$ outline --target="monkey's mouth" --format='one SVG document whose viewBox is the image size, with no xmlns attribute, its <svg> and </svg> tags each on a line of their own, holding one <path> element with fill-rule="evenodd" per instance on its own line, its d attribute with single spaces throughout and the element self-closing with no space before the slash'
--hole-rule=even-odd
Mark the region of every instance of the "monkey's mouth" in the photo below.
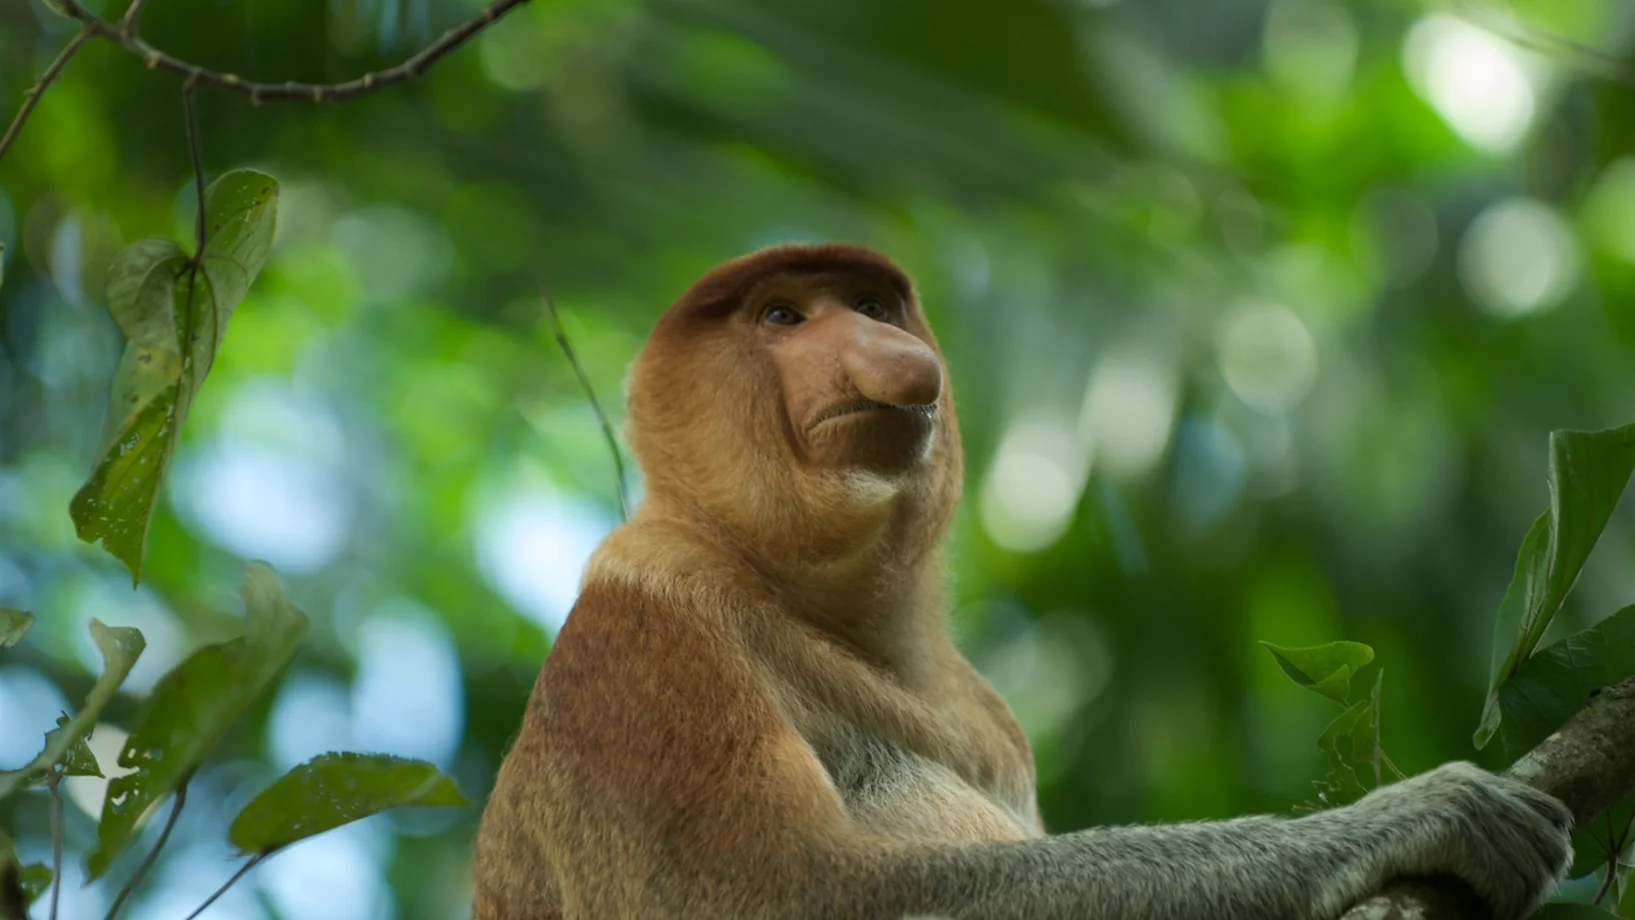
<svg viewBox="0 0 1635 920">
<path fill-rule="evenodd" d="M 814 428 L 834 420 L 866 413 L 881 412 L 901 413 L 907 416 L 928 421 L 935 417 L 936 405 L 899 406 L 868 400 L 862 400 L 856 402 L 841 404 L 823 411 L 813 423 Z"/>
</svg>

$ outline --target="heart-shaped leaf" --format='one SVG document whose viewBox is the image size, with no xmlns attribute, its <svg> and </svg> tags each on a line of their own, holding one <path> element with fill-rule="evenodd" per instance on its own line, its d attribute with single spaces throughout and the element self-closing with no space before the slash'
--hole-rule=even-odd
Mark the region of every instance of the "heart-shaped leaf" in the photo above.
<svg viewBox="0 0 1635 920">
<path fill-rule="evenodd" d="M 272 570 L 260 562 L 248 566 L 241 591 L 248 612 L 244 637 L 201 648 L 160 679 L 138 716 L 119 758 L 119 765 L 132 770 L 110 781 L 98 829 L 98 843 L 86 859 L 88 881 L 101 877 L 111 862 L 132 840 L 140 817 L 186 780 L 250 705 L 260 698 L 289 662 L 306 632 L 307 617 L 286 599 Z"/>
<path fill-rule="evenodd" d="M 464 806 L 469 804 L 450 780 L 429 763 L 384 755 L 349 753 L 325 753 L 289 771 L 248 803 L 235 818 L 230 828 L 230 842 L 245 853 L 268 853 L 303 839 L 389 809 L 406 806 Z"/>
<path fill-rule="evenodd" d="M 1370 646 L 1356 642 L 1338 641 L 1312 647 L 1286 648 L 1265 642 L 1261 643 L 1271 654 L 1285 673 L 1299 685 L 1342 705 L 1347 705 L 1350 678 L 1361 668 L 1373 660 L 1374 652 Z"/>
<path fill-rule="evenodd" d="M 1557 431 L 1550 434 L 1550 510 L 1536 521 L 1525 538 L 1496 621 L 1490 689 L 1474 742 L 1479 749 L 1485 746 L 1499 728 L 1503 717 L 1498 688 L 1524 665 L 1555 618 L 1635 470 L 1635 424 L 1618 428 L 1592 432 Z"/>
<path fill-rule="evenodd" d="M 160 237 L 141 240 L 123 249 L 112 262 L 108 292 L 109 309 L 128 341 L 113 382 L 100 457 L 88 480 L 71 501 L 70 512 L 80 539 L 92 544 L 100 540 L 105 550 L 126 564 L 135 584 L 139 579 L 146 536 L 161 485 L 192 402 L 211 367 L 232 312 L 265 262 L 275 226 L 278 185 L 269 175 L 251 170 L 236 170 L 219 177 L 206 192 L 206 219 L 211 232 L 196 271 L 177 243 Z"/>
<path fill-rule="evenodd" d="M 0 801 L 4 799 L 21 787 L 42 778 L 67 755 L 70 749 L 85 738 L 94 727 L 101 712 L 110 701 L 145 647 L 145 640 L 137 629 L 126 627 L 109 627 L 94 618 L 90 624 L 90 630 L 103 660 L 103 673 L 88 694 L 82 707 L 71 719 L 59 722 L 58 727 L 47 733 L 45 748 L 34 760 L 19 770 L 0 773 Z"/>
</svg>

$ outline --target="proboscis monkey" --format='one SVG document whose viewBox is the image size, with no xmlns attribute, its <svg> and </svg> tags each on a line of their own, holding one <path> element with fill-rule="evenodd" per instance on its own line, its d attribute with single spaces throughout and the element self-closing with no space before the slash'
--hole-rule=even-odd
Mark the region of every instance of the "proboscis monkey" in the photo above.
<svg viewBox="0 0 1635 920">
<path fill-rule="evenodd" d="M 1355 804 L 1297 818 L 1249 817 L 1220 822 L 1105 828 L 1047 836 L 1037 809 L 1030 746 L 1006 705 L 946 636 L 938 548 L 961 490 L 961 448 L 947 372 L 907 276 L 888 259 L 862 247 L 789 245 L 757 252 L 708 271 L 661 318 L 635 363 L 629 386 L 629 441 L 646 477 L 647 498 L 635 515 L 606 538 L 587 567 L 580 596 L 551 650 L 484 813 L 475 854 L 475 920 L 670 920 L 871 920 L 926 915 L 995 920 L 1327 920 L 1397 876 L 1446 875 L 1465 880 L 1501 920 L 1516 920 L 1538 905 L 1569 865 L 1571 815 L 1557 800 L 1462 762 L 1374 791 Z"/>
</svg>

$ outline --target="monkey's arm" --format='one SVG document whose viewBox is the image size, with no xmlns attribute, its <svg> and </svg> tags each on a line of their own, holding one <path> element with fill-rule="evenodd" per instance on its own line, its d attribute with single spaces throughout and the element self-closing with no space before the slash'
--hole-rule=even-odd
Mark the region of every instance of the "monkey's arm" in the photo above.
<svg viewBox="0 0 1635 920">
<path fill-rule="evenodd" d="M 539 758 L 524 768 L 539 781 L 532 795 L 548 859 L 560 878 L 570 917 L 709 917 L 858 920 L 924 915 L 995 920 L 1327 920 L 1396 875 L 1447 874 L 1462 878 L 1495 907 L 1497 920 L 1512 920 L 1534 906 L 1566 863 L 1569 817 L 1555 800 L 1467 765 L 1451 765 L 1377 791 L 1353 806 L 1291 820 L 1257 817 L 1222 822 L 1102 829 L 1018 842 L 960 845 L 885 840 L 854 821 L 810 746 L 781 716 L 776 693 L 750 655 L 691 616 L 630 592 L 589 586 L 551 654 L 515 753 Z"/>
<path fill-rule="evenodd" d="M 1490 775 L 1466 765 L 1453 765 L 1389 788 L 1357 805 L 1291 820 L 1263 817 L 1172 825 L 1104 828 L 1028 841 L 895 853 L 883 860 L 868 883 L 846 887 L 879 898 L 879 909 L 846 909 L 844 916 L 896 917 L 906 912 L 999 920 L 1030 917 L 1111 920 L 1330 920 L 1395 876 L 1449 874 L 1466 879 L 1496 907 L 1495 917 L 1520 917 L 1533 908 L 1552 880 L 1543 866 L 1564 869 L 1558 817 L 1545 818 L 1548 803 L 1512 802 L 1517 808 L 1538 809 L 1537 835 L 1532 838 L 1499 820 L 1485 826 L 1481 815 L 1499 814 L 1482 800 L 1516 791 L 1493 786 Z M 1472 835 L 1498 833 L 1501 839 L 1484 848 Z"/>
</svg>

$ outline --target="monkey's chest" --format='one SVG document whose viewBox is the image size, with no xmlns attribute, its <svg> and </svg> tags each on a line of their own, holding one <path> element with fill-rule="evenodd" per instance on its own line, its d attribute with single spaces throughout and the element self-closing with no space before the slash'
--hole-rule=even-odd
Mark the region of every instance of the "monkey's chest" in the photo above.
<svg viewBox="0 0 1635 920">
<path fill-rule="evenodd" d="M 820 741 L 814 748 L 855 822 L 873 832 L 907 840 L 959 843 L 1016 840 L 1032 837 L 1026 818 L 992 791 L 980 789 L 960 776 L 952 767 L 879 741 L 853 737 Z"/>
</svg>

